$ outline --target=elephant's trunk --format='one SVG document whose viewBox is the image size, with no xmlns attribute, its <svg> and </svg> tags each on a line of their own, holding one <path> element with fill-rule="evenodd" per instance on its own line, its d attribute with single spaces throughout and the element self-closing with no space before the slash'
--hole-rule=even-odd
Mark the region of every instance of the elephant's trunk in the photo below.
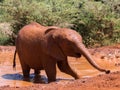
<svg viewBox="0 0 120 90">
<path fill-rule="evenodd" d="M 93 67 L 102 72 L 106 72 L 106 74 L 110 73 L 110 70 L 107 70 L 100 68 L 100 66 L 95 63 L 92 57 L 88 51 L 83 44 L 80 44 L 79 47 L 79 49 L 81 53 L 87 60 Z"/>
</svg>

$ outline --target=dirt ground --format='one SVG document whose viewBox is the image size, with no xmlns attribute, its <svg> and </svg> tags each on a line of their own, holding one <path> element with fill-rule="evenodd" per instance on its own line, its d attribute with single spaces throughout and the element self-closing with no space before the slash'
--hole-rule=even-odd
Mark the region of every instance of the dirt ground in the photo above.
<svg viewBox="0 0 120 90">
<path fill-rule="evenodd" d="M 9 70 L 12 66 L 12 62 L 14 50 L 16 48 L 9 46 L 0 46 L 0 74 L 2 75 L 0 83 L 0 90 L 120 90 L 120 54 L 120 44 L 116 44 L 118 45 L 111 46 L 107 46 L 99 48 L 89 49 L 90 52 L 93 57 L 98 64 L 103 67 L 112 71 L 110 72 L 112 73 L 108 74 L 101 73 L 97 71 L 89 66 L 86 65 L 86 68 L 82 69 L 81 66 L 82 59 L 81 61 L 78 59 L 78 61 L 75 60 L 70 60 L 71 63 L 74 69 L 75 67 L 78 74 L 79 72 L 81 75 L 81 79 L 75 80 L 73 79 L 69 76 L 61 74 L 59 70 L 58 72 L 58 76 L 63 76 L 63 77 L 59 79 L 55 82 L 47 84 L 39 84 L 41 83 L 35 84 L 33 83 L 27 86 L 26 87 L 25 82 L 22 86 L 16 85 L 12 86 L 4 81 L 4 80 L 2 81 L 3 78 L 6 78 L 7 82 L 10 80 L 6 77 L 5 76 L 8 71 L 7 71 L 8 69 L 10 73 L 13 73 L 12 69 L 11 71 Z M 17 74 L 18 77 L 22 77 L 20 75 L 22 74 L 19 63 L 19 61 L 17 61 L 17 69 L 20 74 Z M 21 82 L 22 81 L 21 79 L 17 82 Z M 91 68 L 91 70 L 87 70 L 90 68 Z M 3 72 L 5 72 L 4 75 L 3 74 L 2 76 Z M 14 81 L 17 81 L 15 78 Z M 7 61 L 10 60 L 10 62 Z M 78 64 L 75 64 L 76 62 Z M 92 75 L 89 74 L 93 73 L 92 74 Z M 44 72 L 43 75 L 45 74 Z M 81 62 L 77 62 L 79 61 Z M 73 62 L 74 64 L 72 64 Z M 5 83 L 7 84 L 4 84 Z M 2 85 L 3 84 L 5 85 Z"/>
</svg>

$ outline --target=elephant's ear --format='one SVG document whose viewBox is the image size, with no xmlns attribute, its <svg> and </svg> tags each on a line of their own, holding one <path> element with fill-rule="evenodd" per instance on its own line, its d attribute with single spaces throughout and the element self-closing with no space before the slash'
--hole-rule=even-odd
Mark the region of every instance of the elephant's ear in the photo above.
<svg viewBox="0 0 120 90">
<path fill-rule="evenodd" d="M 49 33 L 50 31 L 57 30 L 59 28 L 54 26 L 50 26 L 45 30 L 45 34 Z"/>
<path fill-rule="evenodd" d="M 53 29 L 54 30 L 56 31 L 58 29 L 54 28 L 50 28 L 44 33 L 47 34 L 48 38 L 47 36 L 47 54 L 58 60 L 64 60 L 66 57 L 63 51 L 62 50 L 62 49 L 59 45 L 58 43 L 59 41 L 58 39 L 57 41 L 55 36 L 53 36 L 54 32 Z M 49 32 L 53 31 L 52 33 Z"/>
</svg>

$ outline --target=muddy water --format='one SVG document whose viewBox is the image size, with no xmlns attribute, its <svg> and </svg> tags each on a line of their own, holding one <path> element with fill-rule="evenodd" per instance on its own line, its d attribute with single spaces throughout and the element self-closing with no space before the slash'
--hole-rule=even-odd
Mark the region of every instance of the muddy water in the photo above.
<svg viewBox="0 0 120 90">
<path fill-rule="evenodd" d="M 31 69 L 31 76 L 30 74 L 31 80 L 30 82 L 23 81 L 22 78 L 22 74 L 21 67 L 17 56 L 17 65 L 16 70 L 13 70 L 12 66 L 12 62 L 14 53 L 14 50 L 11 51 L 3 51 L 1 52 L 0 50 L 0 86 L 8 86 L 8 85 L 12 87 L 25 86 L 30 86 L 34 84 L 33 81 L 33 79 L 34 75 L 32 74 L 33 72 Z M 94 76 L 98 74 L 105 74 L 103 73 L 102 73 L 93 68 L 85 59 L 84 57 L 76 59 L 77 58 L 73 58 L 69 57 L 69 62 L 71 66 L 81 77 L 81 78 Z M 112 70 L 113 71 L 118 70 L 120 67 L 116 66 L 115 65 L 115 60 L 111 61 L 109 61 L 104 58 L 105 59 L 99 59 L 96 55 L 92 57 L 96 58 L 95 59 L 97 64 L 99 64 L 101 67 Z M 75 80 L 72 77 L 66 74 L 62 73 L 57 69 L 57 81 L 59 82 L 64 81 L 68 81 Z M 41 74 L 44 81 L 47 81 L 46 75 L 44 71 L 42 71 Z"/>
</svg>

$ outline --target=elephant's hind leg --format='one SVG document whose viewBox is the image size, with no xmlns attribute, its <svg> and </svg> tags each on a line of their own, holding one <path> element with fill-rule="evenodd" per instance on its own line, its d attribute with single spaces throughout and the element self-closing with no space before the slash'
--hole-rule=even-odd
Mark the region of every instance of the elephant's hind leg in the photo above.
<svg viewBox="0 0 120 90">
<path fill-rule="evenodd" d="M 35 69 L 34 72 L 35 76 L 38 76 L 40 74 L 40 70 Z"/>
<path fill-rule="evenodd" d="M 30 74 L 30 68 L 28 67 L 26 68 L 22 68 L 23 74 L 23 80 L 26 81 L 30 81 L 29 72 Z"/>
<path fill-rule="evenodd" d="M 34 73 L 35 75 L 34 79 L 34 83 L 45 83 L 44 79 L 43 81 L 40 74 L 40 70 L 34 69 Z"/>
<path fill-rule="evenodd" d="M 34 72 L 35 76 L 34 79 L 36 80 L 42 77 L 40 75 L 40 70 L 35 69 Z"/>
<path fill-rule="evenodd" d="M 72 76 L 76 79 L 79 79 L 80 78 L 75 71 L 73 71 L 71 67 L 69 65 L 67 61 L 59 61 L 57 62 L 58 68 L 59 68 L 61 72 L 63 72 Z"/>
<path fill-rule="evenodd" d="M 30 81 L 29 72 L 30 74 L 30 67 L 26 64 L 23 62 L 21 62 L 21 64 L 23 75 L 23 80 L 26 81 Z"/>
</svg>

